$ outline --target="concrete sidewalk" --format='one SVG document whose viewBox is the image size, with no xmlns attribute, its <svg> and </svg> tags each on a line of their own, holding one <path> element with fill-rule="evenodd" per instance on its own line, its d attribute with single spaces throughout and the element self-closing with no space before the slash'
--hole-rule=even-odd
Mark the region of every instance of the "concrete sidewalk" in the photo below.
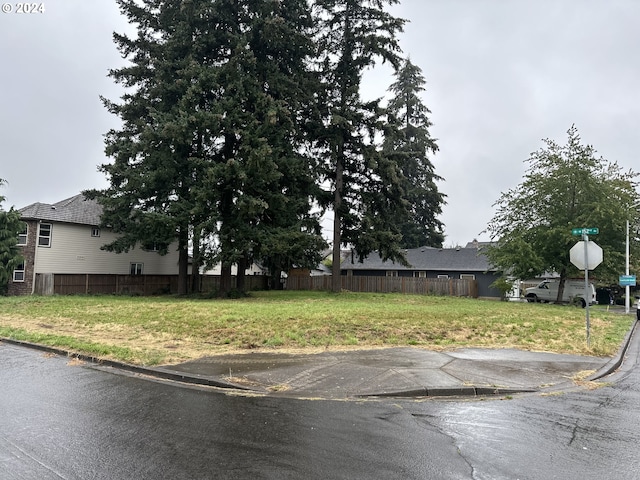
<svg viewBox="0 0 640 480">
<path fill-rule="evenodd" d="M 310 355 L 296 355 L 263 353 L 214 356 L 154 370 L 183 374 L 191 379 L 211 379 L 270 395 L 338 399 L 368 396 L 448 396 L 502 394 L 532 391 L 570 381 L 578 371 L 598 371 L 611 360 L 602 358 L 527 352 L 515 350 L 466 349 L 443 353 L 414 348 L 386 348 L 382 349 L 323 353 Z"/>
<path fill-rule="evenodd" d="M 419 348 L 392 348 L 331 352 L 301 355 L 269 353 L 250 353 L 239 355 L 220 355 L 155 369 L 159 373 L 182 376 L 185 381 L 223 386 L 233 386 L 268 395 L 314 398 L 341 399 L 368 396 L 445 396 L 506 394 L 574 386 L 572 379 L 581 372 L 593 372 L 586 379 L 595 380 L 616 371 L 622 362 L 631 342 L 639 345 L 634 323 L 615 358 L 605 358 L 524 351 L 512 349 L 462 349 L 449 352 L 435 352 Z"/>
<path fill-rule="evenodd" d="M 235 355 L 218 355 L 178 364 L 159 367 L 144 367 L 97 359 L 80 355 L 79 359 L 94 363 L 101 369 L 114 369 L 186 383 L 236 389 L 259 394 L 303 398 L 344 399 L 381 396 L 414 397 L 500 395 L 574 387 L 573 379 L 579 372 L 592 372 L 586 380 L 595 380 L 610 374 L 619 368 L 627 353 L 640 357 L 640 339 L 634 333 L 638 322 L 634 322 L 615 358 L 607 358 L 523 351 L 512 349 L 463 349 L 446 352 L 435 352 L 420 348 L 409 347 L 327 352 L 314 354 L 250 353 Z M 0 338 L 2 342 L 32 347 L 62 355 L 69 355 L 63 350 Z"/>
<path fill-rule="evenodd" d="M 439 396 L 496 394 L 529 391 L 569 381 L 578 371 L 601 369 L 610 359 L 525 352 L 514 350 L 492 350 L 470 349 L 441 353 L 415 348 L 385 348 L 385 349 L 330 352 L 308 355 L 296 355 L 261 353 L 213 356 L 154 370 L 184 375 L 190 379 L 208 379 L 271 395 L 336 399 L 366 396 Z"/>
</svg>

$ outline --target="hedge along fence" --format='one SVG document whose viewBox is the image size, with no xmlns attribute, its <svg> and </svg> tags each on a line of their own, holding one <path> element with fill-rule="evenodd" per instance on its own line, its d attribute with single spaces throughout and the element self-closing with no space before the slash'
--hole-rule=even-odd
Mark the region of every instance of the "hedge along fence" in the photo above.
<svg viewBox="0 0 640 480">
<path fill-rule="evenodd" d="M 178 287 L 178 275 L 133 275 L 95 274 L 36 274 L 35 294 L 48 295 L 58 294 L 62 295 L 81 294 L 125 294 L 152 295 L 177 293 Z M 267 288 L 267 276 L 245 276 L 245 285 L 247 290 L 263 290 Z M 214 291 L 220 288 L 220 275 L 204 275 L 200 277 L 202 291 Z M 234 276 L 231 281 L 234 288 L 236 284 L 236 277 Z"/>
<path fill-rule="evenodd" d="M 439 279 L 406 277 L 366 276 L 341 276 L 341 289 L 355 292 L 388 293 L 423 294 L 478 298 L 478 288 L 477 281 L 472 279 Z M 285 289 L 290 290 L 331 290 L 332 284 L 332 276 L 289 276 L 286 280 Z"/>
</svg>

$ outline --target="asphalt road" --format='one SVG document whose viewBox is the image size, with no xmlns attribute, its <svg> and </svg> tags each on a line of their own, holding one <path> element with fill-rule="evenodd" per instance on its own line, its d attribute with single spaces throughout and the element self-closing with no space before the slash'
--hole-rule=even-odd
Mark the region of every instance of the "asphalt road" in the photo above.
<svg viewBox="0 0 640 480">
<path fill-rule="evenodd" d="M 640 431 L 640 378 L 633 359 L 626 363 L 626 369 L 611 385 L 592 390 L 582 389 L 549 396 L 525 395 L 500 400 L 405 400 L 345 401 L 303 400 L 256 396 L 238 396 L 212 389 L 191 388 L 108 372 L 29 349 L 0 344 L 0 479 L 339 479 L 566 479 L 638 479 Z"/>
<path fill-rule="evenodd" d="M 314 401 L 232 396 L 215 391 L 189 388 L 108 373 L 94 368 L 67 364 L 69 360 L 18 347 L 0 344 L 0 479 L 201 479 L 424 478 L 425 472 L 431 472 L 438 478 L 462 478 L 447 472 L 454 471 L 468 473 L 469 469 L 447 437 L 434 429 L 423 428 L 399 406 L 383 403 Z"/>
</svg>

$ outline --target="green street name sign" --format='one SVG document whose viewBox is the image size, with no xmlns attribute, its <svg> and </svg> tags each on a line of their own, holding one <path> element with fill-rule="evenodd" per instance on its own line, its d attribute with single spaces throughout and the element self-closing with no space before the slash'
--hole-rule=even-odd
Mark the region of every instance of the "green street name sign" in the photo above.
<svg viewBox="0 0 640 480">
<path fill-rule="evenodd" d="M 599 233 L 599 228 L 576 228 L 572 229 L 572 235 L 594 235 Z"/>
</svg>

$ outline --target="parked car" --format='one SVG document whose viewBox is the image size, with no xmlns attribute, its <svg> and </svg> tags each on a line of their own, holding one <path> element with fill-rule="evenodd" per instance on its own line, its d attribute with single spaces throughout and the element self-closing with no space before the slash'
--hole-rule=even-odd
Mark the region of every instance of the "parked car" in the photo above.
<svg viewBox="0 0 640 480">
<path fill-rule="evenodd" d="M 596 303 L 596 291 L 594 285 L 590 283 L 586 292 L 584 281 L 576 280 L 565 280 L 562 302 L 567 303 L 576 303 L 584 308 L 588 301 L 590 305 Z M 529 302 L 556 302 L 558 295 L 559 279 L 543 280 L 538 286 L 527 288 L 525 294 L 525 299 Z"/>
</svg>

